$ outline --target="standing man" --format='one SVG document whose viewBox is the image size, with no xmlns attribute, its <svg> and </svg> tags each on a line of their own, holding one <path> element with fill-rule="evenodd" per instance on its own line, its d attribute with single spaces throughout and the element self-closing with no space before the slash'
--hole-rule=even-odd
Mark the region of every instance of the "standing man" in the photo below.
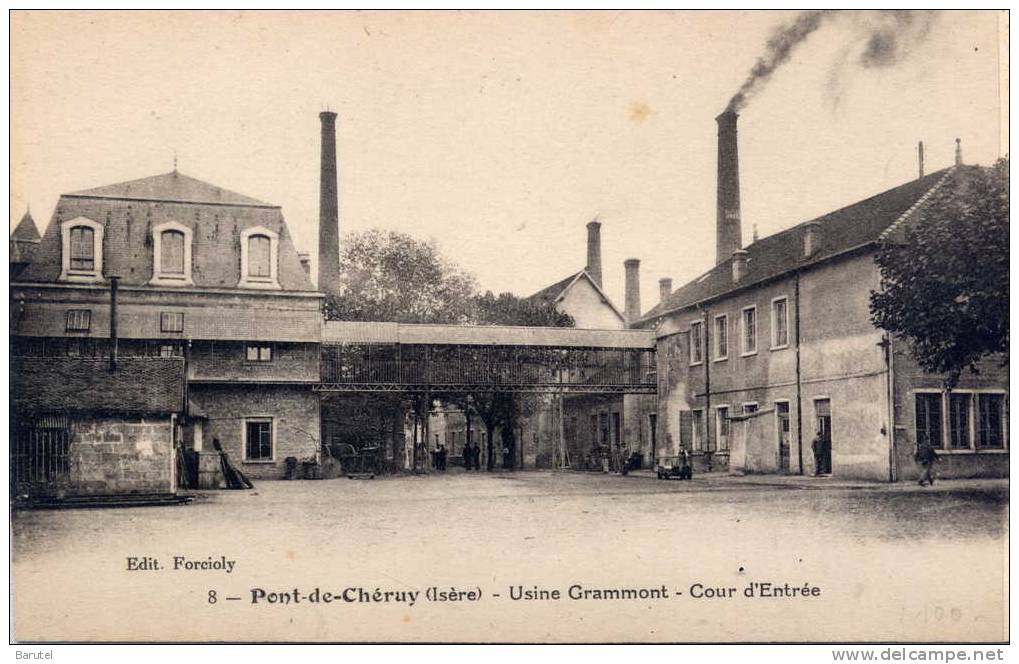
<svg viewBox="0 0 1019 664">
<path fill-rule="evenodd" d="M 935 469 L 934 467 L 938 460 L 937 452 L 927 440 L 918 441 L 915 457 L 916 462 L 920 465 L 922 470 L 919 482 L 920 486 L 934 485 Z"/>
</svg>

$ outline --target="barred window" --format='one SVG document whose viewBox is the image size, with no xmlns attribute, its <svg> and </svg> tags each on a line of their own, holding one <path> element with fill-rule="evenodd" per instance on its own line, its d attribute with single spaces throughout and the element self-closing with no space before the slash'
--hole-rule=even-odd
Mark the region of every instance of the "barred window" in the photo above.
<svg viewBox="0 0 1019 664">
<path fill-rule="evenodd" d="M 183 332 L 183 324 L 184 316 L 182 312 L 161 312 L 160 317 L 160 331 L 166 333 L 178 333 Z"/>
<path fill-rule="evenodd" d="M 942 423 L 942 398 L 940 393 L 917 393 L 915 397 L 915 418 L 916 438 L 918 446 L 929 446 L 935 448 L 943 448 Z"/>
<path fill-rule="evenodd" d="M 71 332 L 86 332 L 90 330 L 91 310 L 68 310 L 66 317 L 66 331 Z"/>
<path fill-rule="evenodd" d="M 978 394 L 978 408 L 979 414 L 977 443 L 979 447 L 992 449 L 1004 447 L 1004 394 Z"/>
</svg>

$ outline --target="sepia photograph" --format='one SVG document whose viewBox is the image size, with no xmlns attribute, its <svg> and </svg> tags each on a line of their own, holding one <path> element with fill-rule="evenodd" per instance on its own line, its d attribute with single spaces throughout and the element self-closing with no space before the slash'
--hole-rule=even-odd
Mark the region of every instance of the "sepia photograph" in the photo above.
<svg viewBox="0 0 1019 664">
<path fill-rule="evenodd" d="M 9 370 L 10 642 L 21 659 L 51 659 L 59 644 L 837 644 L 824 659 L 946 660 L 937 644 L 961 644 L 954 659 L 999 661 L 1009 638 L 1009 15 L 1007 10 L 9 11 Z"/>
</svg>

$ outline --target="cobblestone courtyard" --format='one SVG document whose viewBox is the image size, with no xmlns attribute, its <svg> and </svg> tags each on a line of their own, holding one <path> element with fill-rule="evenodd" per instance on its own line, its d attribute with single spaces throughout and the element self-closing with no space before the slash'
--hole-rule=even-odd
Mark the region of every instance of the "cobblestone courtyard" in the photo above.
<svg viewBox="0 0 1019 664">
<path fill-rule="evenodd" d="M 1007 558 L 1007 480 L 946 481 L 929 490 L 910 484 L 882 485 L 809 478 L 700 476 L 689 482 L 577 473 L 465 473 L 459 469 L 448 474 L 357 480 L 259 482 L 253 491 L 200 493 L 190 506 L 17 512 L 12 519 L 16 634 L 21 639 L 173 640 L 504 641 L 561 640 L 587 641 L 822 640 L 998 640 L 1005 637 L 1002 608 Z M 251 602 L 253 588 L 269 592 L 316 589 L 341 591 L 347 587 L 375 590 L 477 589 L 484 598 L 476 602 L 399 604 L 275 605 Z M 567 590 L 575 584 L 586 588 L 667 588 L 670 599 L 595 601 L 511 601 L 511 587 Z M 820 597 L 779 600 L 704 597 L 706 588 L 742 588 L 752 582 L 818 586 Z M 157 559 L 163 569 L 128 571 L 128 557 Z M 618 615 L 637 613 L 641 629 L 622 628 Z M 199 567 L 222 559 L 236 562 L 231 572 Z M 198 564 L 196 568 L 172 570 L 174 555 Z M 201 607 L 208 619 L 177 618 Z"/>
</svg>

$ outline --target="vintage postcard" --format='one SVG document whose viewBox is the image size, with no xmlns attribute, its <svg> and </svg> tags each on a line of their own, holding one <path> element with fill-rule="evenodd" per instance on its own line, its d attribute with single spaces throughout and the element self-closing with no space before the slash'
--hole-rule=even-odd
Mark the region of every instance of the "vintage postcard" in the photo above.
<svg viewBox="0 0 1019 664">
<path fill-rule="evenodd" d="M 995 659 L 993 645 L 1008 642 L 1009 363 L 1008 12 L 998 11 L 147 11 L 10 12 L 9 438 L 12 641 L 34 653 L 52 642 L 594 643 L 965 643 L 970 659 Z"/>
</svg>

